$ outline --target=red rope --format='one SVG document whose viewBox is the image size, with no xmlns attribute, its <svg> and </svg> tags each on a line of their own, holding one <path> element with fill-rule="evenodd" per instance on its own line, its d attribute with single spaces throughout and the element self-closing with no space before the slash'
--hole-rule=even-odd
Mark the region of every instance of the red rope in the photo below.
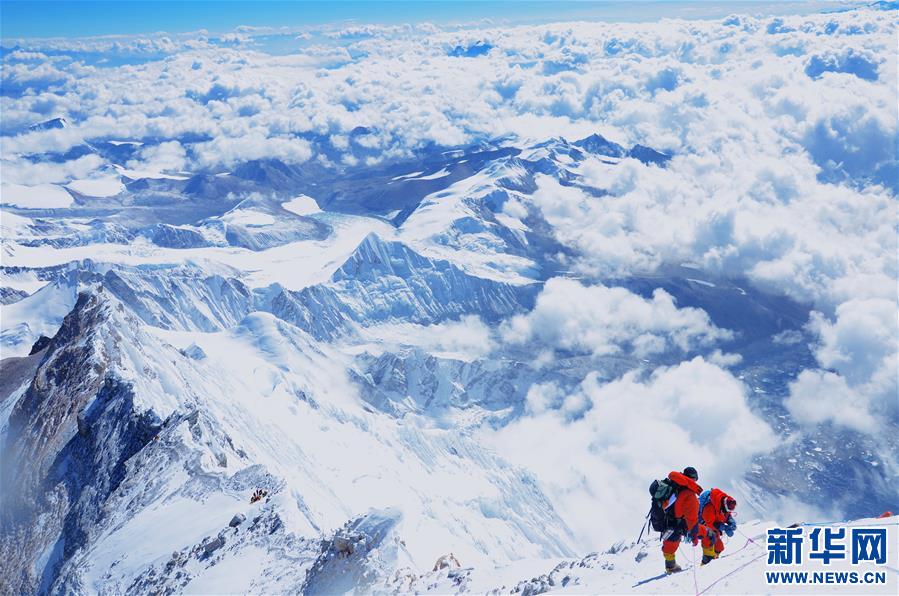
<svg viewBox="0 0 899 596">
<path fill-rule="evenodd" d="M 734 555 L 740 552 L 746 548 L 752 542 L 754 542 L 750 539 L 747 539 L 743 546 L 735 551 L 727 553 L 728 554 L 719 555 L 721 559 Z"/>
<path fill-rule="evenodd" d="M 755 544 L 761 548 L 765 548 L 757 543 L 738 528 L 736 528 L 737 532 L 738 532 L 743 536 L 751 543 Z"/>
<path fill-rule="evenodd" d="M 700 596 L 705 593 L 721 581 L 741 570 L 758 560 L 767 555 L 767 553 L 763 553 L 747 562 L 716 580 L 708 586 L 701 591 L 696 593 L 696 596 Z"/>
<path fill-rule="evenodd" d="M 768 554 L 767 551 L 750 560 L 717 579 L 701 591 L 698 590 L 698 584 L 696 579 L 695 564 L 695 546 L 693 553 L 693 568 L 694 584 L 696 591 L 696 596 L 700 596 L 708 591 L 720 582 L 730 576 L 740 571 Z M 737 531 L 747 539 L 747 542 L 738 550 L 721 557 L 723 558 L 732 554 L 736 554 L 744 549 L 751 543 L 764 549 L 765 547 L 759 544 L 754 540 L 738 529 Z M 877 526 L 899 525 L 894 523 L 888 524 L 875 524 L 863 524 L 866 525 L 879 525 Z M 818 525 L 816 524 L 802 524 L 805 525 Z"/>
</svg>

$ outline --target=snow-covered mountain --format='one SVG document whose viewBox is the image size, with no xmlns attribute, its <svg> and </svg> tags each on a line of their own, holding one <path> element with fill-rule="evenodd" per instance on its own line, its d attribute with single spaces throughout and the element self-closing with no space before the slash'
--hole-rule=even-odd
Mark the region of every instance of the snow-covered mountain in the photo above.
<svg viewBox="0 0 899 596">
<path fill-rule="evenodd" d="M 779 402 L 790 380 L 814 359 L 802 339 L 809 307 L 755 288 L 748 280 L 728 280 L 694 268 L 671 266 L 651 274 L 606 281 L 635 301 L 656 304 L 663 291 L 681 312 L 705 313 L 713 340 L 684 339 L 656 349 L 627 348 L 601 355 L 564 342 L 558 348 L 537 336 L 513 341 L 515 322 L 538 313 L 548 278 L 564 274 L 565 254 L 533 195 L 536 175 L 552 176 L 568 185 L 586 185 L 578 165 L 596 155 L 609 162 L 623 158 L 625 150 L 595 135 L 575 144 L 559 139 L 522 149 L 473 150 L 481 169 L 452 175 L 464 149 L 441 163 L 441 176 L 403 175 L 397 182 L 428 178 L 427 192 L 414 202 L 404 193 L 396 214 L 386 194 L 374 214 L 310 209 L 300 217 L 285 208 L 281 184 L 297 184 L 290 192 L 312 192 L 288 166 L 244 168 L 258 184 L 272 184 L 272 194 L 241 201 L 217 201 L 198 210 L 179 179 L 150 189 L 132 185 L 96 219 L 92 200 L 81 198 L 61 212 L 12 209 L 5 222 L 3 279 L 9 303 L 3 306 L 3 550 L 8 588 L 14 591 L 246 591 L 488 590 L 469 569 L 421 573 L 448 552 L 478 569 L 522 569 L 520 560 L 545 561 L 547 575 L 528 581 L 541 587 L 622 591 L 628 578 L 599 579 L 627 549 L 578 561 L 562 576 L 549 562 L 576 555 L 583 546 L 538 477 L 484 445 L 484 431 L 509 426 L 530 410 L 534 388 L 550 383 L 571 389 L 593 371 L 608 379 L 716 350 L 737 354 L 732 367 L 764 399 L 752 405 L 770 424 L 790 429 Z M 801 491 L 808 500 L 845 472 L 846 460 L 810 450 L 791 465 L 814 466 L 821 479 L 810 490 L 776 479 L 783 463 L 773 450 L 740 482 L 762 512 L 773 495 Z M 855 472 L 870 489 L 847 510 L 879 508 L 890 495 L 890 480 L 868 463 Z M 544 363 L 534 353 L 554 349 L 556 357 Z M 263 500 L 249 503 L 256 489 L 268 491 Z"/>
<path fill-rule="evenodd" d="M 266 313 L 253 313 L 228 330 L 216 333 L 151 331 L 102 285 L 91 293 L 82 293 L 52 340 L 34 355 L 7 360 L 10 393 L 4 400 L 4 494 L 5 560 L 21 571 L 10 586 L 19 590 L 126 590 L 154 586 L 145 576 L 158 558 L 201 543 L 205 535 L 239 515 L 254 519 L 260 513 L 270 518 L 266 538 L 279 529 L 279 539 L 263 546 L 273 561 L 286 543 L 305 544 L 311 553 L 318 549 L 318 536 L 371 507 L 401 507 L 388 525 L 405 528 L 400 535 L 417 556 L 439 556 L 442 543 L 459 542 L 471 545 L 468 557 L 500 562 L 525 551 L 535 556 L 556 556 L 573 553 L 570 534 L 532 478 L 488 452 L 454 429 L 396 422 L 352 396 L 356 391 L 343 376 L 350 359 L 318 342 L 303 331 Z M 297 589 L 314 557 L 293 569 L 286 589 Z M 269 491 L 264 501 L 248 506 L 248 493 L 258 487 Z M 484 524 L 484 511 L 503 512 L 492 523 Z M 130 541 L 142 535 L 139 557 Z M 174 577 L 156 579 L 162 587 Z M 169 342 L 190 344 L 180 350 Z"/>
<path fill-rule="evenodd" d="M 895 150 L 895 90 L 894 19 L 870 7 L 832 13 L 647 24 L 570 23 L 490 29 L 372 28 L 290 35 L 291 54 L 263 52 L 270 39 L 247 29 L 228 42 L 213 38 L 137 43 L 165 54 L 127 64 L 80 63 L 118 50 L 64 50 L 60 39 L 39 51 L 4 47 L 0 240 L 0 593 L 678 593 L 765 592 L 760 536 L 770 524 L 867 519 L 896 507 L 899 455 L 895 315 Z M 741 524 L 724 558 L 700 569 L 680 550 L 686 573 L 665 577 L 656 537 L 636 541 L 653 479 L 688 465 L 698 467 L 702 486 L 726 488 L 741 505 Z"/>
</svg>

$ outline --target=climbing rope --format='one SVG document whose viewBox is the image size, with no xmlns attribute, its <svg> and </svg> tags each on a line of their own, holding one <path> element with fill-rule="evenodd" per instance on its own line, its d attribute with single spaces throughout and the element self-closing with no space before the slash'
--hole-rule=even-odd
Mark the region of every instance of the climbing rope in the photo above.
<svg viewBox="0 0 899 596">
<path fill-rule="evenodd" d="M 696 572 L 696 563 L 695 552 L 697 546 L 693 545 L 691 551 L 692 563 L 691 567 L 693 576 L 694 584 L 694 589 L 697 596 L 699 595 L 698 582 Z"/>
<path fill-rule="evenodd" d="M 805 527 L 806 526 L 812 527 L 817 526 L 826 526 L 839 525 L 845 527 L 852 527 L 887 526 L 899 526 L 899 523 L 880 523 L 876 522 L 864 523 L 855 523 L 855 524 L 845 521 L 836 521 L 832 522 L 805 522 L 798 525 Z"/>
<path fill-rule="evenodd" d="M 763 553 L 747 562 L 724 575 L 719 578 L 713 582 L 701 591 L 696 591 L 696 596 L 700 596 L 705 593 L 721 581 L 734 574 L 740 571 L 761 558 L 766 556 L 767 553 Z"/>
<path fill-rule="evenodd" d="M 760 544 L 755 540 L 747 535 L 738 528 L 737 530 L 742 536 L 746 538 L 746 543 L 739 549 L 728 555 L 723 555 L 722 558 L 741 551 L 746 548 L 749 544 L 753 544 L 765 550 L 764 552 L 715 580 L 701 591 L 698 588 L 695 572 L 695 554 L 694 557 L 694 584 L 696 591 L 696 596 L 701 596 L 706 593 L 720 582 L 747 567 L 757 561 L 767 556 L 767 551 L 766 547 Z M 806 523 L 800 525 L 807 526 L 829 525 L 837 523 L 845 523 L 847 522 L 832 522 L 828 523 Z M 899 525 L 899 523 L 882 524 L 874 523 L 872 524 L 864 524 L 862 525 L 893 526 Z M 893 571 L 899 571 L 889 567 L 887 568 Z M 846 527 L 854 527 L 848 525 Z"/>
<path fill-rule="evenodd" d="M 742 551 L 747 547 L 754 542 L 750 539 L 747 539 L 743 546 L 736 550 L 719 556 L 720 559 L 726 558 L 730 556 L 734 555 Z"/>
<path fill-rule="evenodd" d="M 754 557 L 748 561 L 720 577 L 701 590 L 698 588 L 698 580 L 696 570 L 696 554 L 695 556 L 696 545 L 691 548 L 692 570 L 694 584 L 695 596 L 701 596 L 706 593 L 722 581 L 740 571 L 759 560 L 767 556 L 767 548 L 737 528 L 737 532 L 747 540 L 743 546 L 736 550 L 720 557 L 723 558 L 737 554 L 752 544 L 766 551 Z M 846 522 L 820 522 L 818 523 L 804 523 L 799 525 L 806 526 L 820 526 L 838 524 L 843 524 L 847 527 L 857 527 L 851 525 Z M 867 526 L 899 526 L 899 523 L 875 523 L 866 524 L 856 524 Z M 886 566 L 888 570 L 899 573 L 899 570 Z"/>
<path fill-rule="evenodd" d="M 751 543 L 762 548 L 767 548 L 759 544 L 753 539 L 747 535 L 737 527 L 736 529 L 738 533 L 747 539 L 748 543 Z"/>
<path fill-rule="evenodd" d="M 696 596 L 700 596 L 705 593 L 720 582 L 736 572 L 741 570 L 757 560 L 765 556 L 768 551 L 752 559 L 746 563 L 724 575 L 717 579 L 702 590 L 699 590 L 695 570 L 695 553 L 694 556 L 694 584 Z M 745 537 L 746 541 L 742 547 L 726 555 L 721 555 L 722 558 L 739 553 L 751 544 L 764 548 L 744 533 L 738 529 L 741 535 Z M 723 535 L 719 539 L 723 539 Z"/>
</svg>

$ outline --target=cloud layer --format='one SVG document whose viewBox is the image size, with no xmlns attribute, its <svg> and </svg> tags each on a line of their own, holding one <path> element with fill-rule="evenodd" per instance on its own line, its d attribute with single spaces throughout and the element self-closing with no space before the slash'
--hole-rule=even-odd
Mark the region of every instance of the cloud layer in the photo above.
<svg viewBox="0 0 899 596">
<path fill-rule="evenodd" d="M 717 340 L 730 338 L 731 334 L 714 326 L 704 311 L 693 308 L 678 309 L 672 296 L 661 289 L 655 290 L 651 299 L 645 299 L 621 287 L 585 286 L 576 281 L 563 278 L 553 278 L 548 281 L 538 298 L 534 309 L 527 314 L 514 317 L 504 326 L 503 337 L 507 342 L 518 343 L 533 341 L 544 347 L 585 352 L 598 356 L 622 353 L 630 353 L 641 358 L 674 350 L 687 352 L 696 347 L 712 345 Z"/>
<path fill-rule="evenodd" d="M 647 377 L 632 372 L 611 383 L 601 384 L 595 373 L 590 373 L 573 393 L 567 394 L 554 385 L 537 385 L 529 396 L 529 414 L 486 439 L 505 457 L 537 474 L 549 486 L 555 504 L 587 548 L 609 543 L 638 531 L 633 522 L 645 517 L 648 501 L 647 488 L 651 479 L 691 464 L 700 471 L 700 485 L 735 487 L 753 454 L 766 452 L 778 443 L 771 429 L 751 412 L 746 401 L 745 386 L 726 371 L 698 357 L 669 368 L 660 368 Z M 541 408 L 547 397 L 563 399 L 561 408 Z"/>
<path fill-rule="evenodd" d="M 684 263 L 794 298 L 815 310 L 808 325 L 818 366 L 800 373 L 789 389 L 786 408 L 802 427 L 833 425 L 877 436 L 899 426 L 897 391 L 897 84 L 895 11 L 860 10 L 781 18 L 734 16 L 721 20 L 644 23 L 567 23 L 514 27 L 369 26 L 285 32 L 244 28 L 226 36 L 194 35 L 79 40 L 27 40 L 3 55 L 0 137 L 4 184 L 61 184 L 107 174 L 110 165 L 96 155 L 63 154 L 83 143 L 110 140 L 143 141 L 123 165 L 141 172 L 224 171 L 243 161 L 262 158 L 340 167 L 402 159 L 429 145 L 452 146 L 503 137 L 520 144 L 561 136 L 576 140 L 597 131 L 626 146 L 641 143 L 674 155 L 665 169 L 624 158 L 615 164 L 589 158 L 573 172 L 574 184 L 538 175 L 536 191 L 505 204 L 520 219 L 533 206 L 550 225 L 577 280 L 549 279 L 532 312 L 508 320 L 495 335 L 475 319 L 422 329 L 392 329 L 397 336 L 417 334 L 425 348 L 482 355 L 499 341 L 593 354 L 644 357 L 678 351 L 688 360 L 650 373 L 633 372 L 605 385 L 591 373 L 573 390 L 550 383 L 537 384 L 528 393 L 525 417 L 488 438 L 497 450 L 546 479 L 569 522 L 587 538 L 623 536 L 644 513 L 646 480 L 689 462 L 717 484 L 740 478 L 752 455 L 774 448 L 774 434 L 748 409 L 745 385 L 721 367 L 727 359 L 694 358 L 691 352 L 731 337 L 699 309 L 681 308 L 661 289 L 647 299 L 610 285 L 610 279 Z M 69 128 L 29 131 L 31 125 L 62 115 Z M 284 37 L 282 52 L 266 51 L 262 39 L 275 33 Z M 796 333 L 781 336 L 783 342 L 805 341 Z M 622 511 L 622 516 L 597 516 L 596 511 Z"/>
<path fill-rule="evenodd" d="M 281 36 L 290 40 L 282 55 L 265 54 L 260 41 L 273 32 L 245 28 L 226 39 L 201 32 L 193 35 L 77 40 L 24 40 L 21 47 L 4 56 L 3 85 L 4 133 L 14 132 L 52 115 L 64 115 L 75 124 L 77 133 L 53 131 L 4 141 L 8 152 L 45 148 L 52 138 L 61 145 L 80 137 L 171 138 L 183 136 L 242 139 L 247 159 L 262 153 L 294 160 L 308 159 L 308 152 L 290 148 L 298 133 L 340 138 L 363 126 L 372 132 L 366 142 L 382 150 L 381 157 L 406 154 L 428 142 L 451 145 L 510 134 L 535 138 L 605 130 L 623 142 L 641 142 L 678 153 L 721 157 L 726 169 L 736 146 L 769 153 L 807 152 L 826 179 L 883 182 L 895 167 L 895 146 L 860 141 L 895 138 L 896 126 L 894 103 L 895 60 L 889 60 L 896 28 L 889 12 L 859 10 L 837 15 L 815 15 L 777 19 L 734 17 L 720 21 L 665 21 L 658 23 L 576 23 L 498 28 L 441 29 L 433 26 L 369 26 Z M 216 147 L 199 146 L 193 156 L 200 165 L 213 162 Z"/>
</svg>

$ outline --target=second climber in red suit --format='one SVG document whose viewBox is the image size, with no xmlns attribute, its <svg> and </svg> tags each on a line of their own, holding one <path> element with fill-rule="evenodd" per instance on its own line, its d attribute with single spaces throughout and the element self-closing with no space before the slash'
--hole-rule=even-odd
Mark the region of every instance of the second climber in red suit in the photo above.
<svg viewBox="0 0 899 596">
<path fill-rule="evenodd" d="M 696 534 L 701 538 L 703 550 L 702 566 L 717 558 L 724 549 L 724 543 L 722 539 L 722 533 L 732 537 L 736 527 L 736 522 L 733 516 L 737 503 L 735 499 L 718 488 L 712 488 L 708 495 L 703 494 L 701 499 L 703 503 L 700 513 L 699 525 Z"/>
</svg>

